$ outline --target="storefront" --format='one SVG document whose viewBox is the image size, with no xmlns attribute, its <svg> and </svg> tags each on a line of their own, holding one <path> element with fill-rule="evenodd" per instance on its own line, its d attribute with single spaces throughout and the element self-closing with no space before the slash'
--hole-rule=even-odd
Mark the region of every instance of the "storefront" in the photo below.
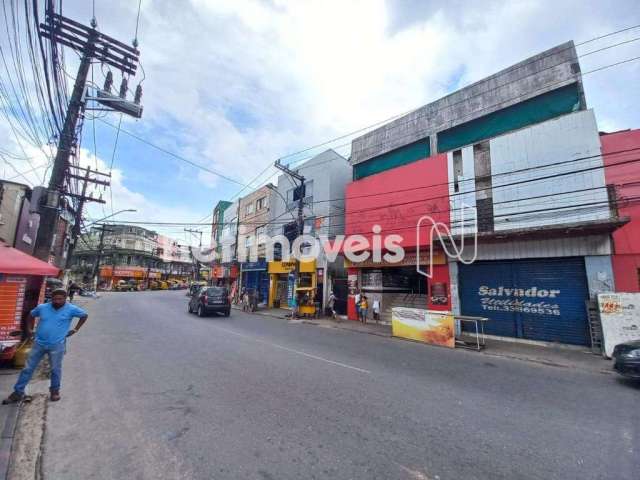
<svg viewBox="0 0 640 480">
<path fill-rule="evenodd" d="M 269 307 L 282 308 L 290 308 L 293 306 L 296 260 L 289 260 L 287 261 L 273 261 L 268 263 L 269 285 Z M 315 290 L 317 284 L 316 263 L 315 260 L 300 262 L 300 278 L 297 287 L 311 289 L 309 294 L 315 297 Z"/>
<path fill-rule="evenodd" d="M 47 276 L 56 276 L 59 272 L 58 268 L 0 242 L 0 360 L 8 360 L 14 357 L 16 347 L 22 339 L 19 333 L 15 336 L 11 334 L 21 331 L 23 322 L 29 311 L 36 307 L 44 298 L 45 280 Z"/>
<path fill-rule="evenodd" d="M 422 255 L 418 258 L 415 252 L 407 252 L 401 262 L 393 263 L 383 262 L 374 262 L 371 258 L 365 261 L 356 263 L 347 261 L 349 288 L 348 319 L 357 320 L 355 301 L 355 296 L 358 291 L 367 296 L 369 307 L 369 317 L 373 314 L 372 306 L 375 300 L 380 303 L 381 323 L 390 323 L 390 317 L 386 314 L 391 307 L 400 307 L 417 308 L 450 311 L 450 289 L 448 268 L 444 254 L 440 252 L 434 255 L 433 269 L 428 268 L 429 255 Z M 423 273 L 418 272 L 416 266 L 419 262 Z M 424 273 L 431 271 L 432 278 L 428 278 Z"/>
<path fill-rule="evenodd" d="M 134 280 L 140 283 L 148 280 L 160 280 L 162 276 L 162 272 L 157 269 L 148 269 L 144 267 L 123 267 L 101 266 L 99 274 L 100 279 L 99 284 L 102 288 L 112 288 L 121 280 Z"/>
<path fill-rule="evenodd" d="M 468 265 L 458 264 L 460 308 L 463 315 L 488 317 L 485 333 L 501 336 L 578 345 L 589 345 L 589 331 L 585 301 L 590 297 L 584 257 L 567 257 L 521 260 L 479 261 Z"/>
<path fill-rule="evenodd" d="M 260 260 L 256 262 L 244 262 L 240 264 L 241 278 L 241 289 L 245 289 L 252 292 L 257 293 L 257 304 L 267 304 L 269 297 L 269 278 L 267 262 L 264 260 Z"/>
</svg>

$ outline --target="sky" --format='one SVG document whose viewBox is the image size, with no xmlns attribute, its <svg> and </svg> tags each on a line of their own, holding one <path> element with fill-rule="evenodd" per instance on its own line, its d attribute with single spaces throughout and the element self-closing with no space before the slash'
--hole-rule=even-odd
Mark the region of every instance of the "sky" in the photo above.
<svg viewBox="0 0 640 480">
<path fill-rule="evenodd" d="M 240 185 L 258 186 L 273 177 L 275 159 L 296 164 L 329 147 L 348 158 L 350 137 L 295 155 L 291 154 L 418 107 L 539 52 L 571 39 L 580 42 L 640 23 L 640 3 L 636 0 L 600 1 L 568 1 L 374 0 L 360 1 L 142 0 L 138 33 L 142 69 L 130 83 L 130 89 L 142 82 L 144 113 L 140 121 L 124 117 L 116 146 L 116 129 L 121 115 L 114 113 L 84 123 L 81 162 L 107 171 L 113 167 L 111 192 L 101 192 L 107 204 L 89 206 L 87 217 L 95 220 L 122 209 L 137 209 L 114 218 L 132 221 L 187 222 L 206 221 L 216 202 L 249 192 Z M 600 130 L 608 131 L 640 127 L 640 60 L 584 76 L 587 105 L 595 110 Z M 33 145 L 18 146 L 4 119 L 0 116 L 0 145 L 13 155 L 0 164 L 0 176 L 41 185 L 45 169 L 28 172 L 33 166 L 45 163 L 41 152 Z M 95 14 L 100 31 L 130 44 L 135 35 L 138 2 L 133 0 L 95 0 Z M 580 61 L 583 72 L 640 55 L 640 40 L 582 57 Z M 638 28 L 577 47 L 579 55 L 640 37 Z M 63 14 L 86 24 L 92 19 L 92 1 L 65 0 Z M 153 228 L 187 243 L 195 240 L 180 227 Z M 152 147 L 149 143 L 233 179 L 236 184 Z M 66 55 L 70 83 L 78 64 L 71 52 Z M 103 84 L 103 69 L 96 65 L 92 74 L 96 84 Z M 144 138 L 146 144 L 125 132 Z M 116 86 L 121 76 L 114 71 Z"/>
</svg>

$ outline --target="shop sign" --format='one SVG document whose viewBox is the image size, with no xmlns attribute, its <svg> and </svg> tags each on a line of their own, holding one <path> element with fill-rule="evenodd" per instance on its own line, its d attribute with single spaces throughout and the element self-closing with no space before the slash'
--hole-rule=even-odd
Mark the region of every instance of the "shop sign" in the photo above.
<svg viewBox="0 0 640 480">
<path fill-rule="evenodd" d="M 480 304 L 482 309 L 488 311 L 499 311 L 524 313 L 538 315 L 546 315 L 561 316 L 561 311 L 559 301 L 562 293 L 560 289 L 549 289 L 539 288 L 535 286 L 528 288 L 520 288 L 501 286 L 494 287 L 485 285 L 481 285 L 478 289 L 478 295 L 480 299 Z"/>
<path fill-rule="evenodd" d="M 640 340 L 640 293 L 604 293 L 598 295 L 598 300 L 604 343 L 604 352 L 607 357 L 611 356 L 616 345 L 629 341 L 636 340 Z"/>
<path fill-rule="evenodd" d="M 455 348 L 455 335 L 453 315 L 449 312 L 445 312 L 403 307 L 394 307 L 392 310 L 392 332 L 394 336 L 450 348 Z"/>
<path fill-rule="evenodd" d="M 416 252 L 405 252 L 403 260 L 399 262 L 393 263 L 386 262 L 383 257 L 380 262 L 375 262 L 371 255 L 367 260 L 360 262 L 352 262 L 346 258 L 344 259 L 345 268 L 388 268 L 410 266 L 415 266 L 417 263 L 417 256 Z M 433 254 L 434 265 L 439 265 L 446 264 L 446 258 L 444 252 L 435 251 Z M 429 255 L 422 254 L 420 257 L 420 265 L 429 265 Z"/>
<path fill-rule="evenodd" d="M 252 262 L 245 262 L 241 263 L 241 269 L 243 272 L 250 271 L 262 271 L 267 270 L 267 262 L 264 260 L 258 260 L 260 261 Z"/>
<path fill-rule="evenodd" d="M 287 261 L 277 261 L 269 262 L 268 267 L 268 272 L 276 274 L 285 273 L 289 273 L 295 271 L 297 260 L 289 260 Z M 311 260 L 313 261 L 300 262 L 300 271 L 308 273 L 315 271 L 315 260 Z"/>
</svg>

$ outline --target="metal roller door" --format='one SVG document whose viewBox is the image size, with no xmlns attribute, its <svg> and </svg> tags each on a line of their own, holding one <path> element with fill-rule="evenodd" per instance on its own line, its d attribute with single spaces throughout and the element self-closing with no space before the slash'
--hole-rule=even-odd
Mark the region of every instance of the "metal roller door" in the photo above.
<svg viewBox="0 0 640 480">
<path fill-rule="evenodd" d="M 477 262 L 470 265 L 459 264 L 459 287 L 462 315 L 489 317 L 489 321 L 486 327 L 487 334 L 580 345 L 589 345 L 589 336 L 585 301 L 588 297 L 588 288 L 583 257 Z"/>
<path fill-rule="evenodd" d="M 266 271 L 247 271 L 243 273 L 244 277 L 243 286 L 244 288 L 253 290 L 259 293 L 260 297 L 260 301 L 264 302 L 268 301 L 269 279 L 268 275 Z"/>
</svg>

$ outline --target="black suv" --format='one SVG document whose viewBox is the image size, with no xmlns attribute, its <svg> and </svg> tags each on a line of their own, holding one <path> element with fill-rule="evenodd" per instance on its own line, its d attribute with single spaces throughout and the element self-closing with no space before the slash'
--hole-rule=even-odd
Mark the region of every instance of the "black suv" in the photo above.
<svg viewBox="0 0 640 480">
<path fill-rule="evenodd" d="M 189 313 L 197 313 L 199 317 L 203 317 L 210 313 L 214 312 L 223 313 L 225 317 L 230 315 L 231 307 L 228 289 L 224 287 L 208 287 L 204 286 L 197 290 L 191 297 L 188 304 L 188 309 Z"/>
</svg>

